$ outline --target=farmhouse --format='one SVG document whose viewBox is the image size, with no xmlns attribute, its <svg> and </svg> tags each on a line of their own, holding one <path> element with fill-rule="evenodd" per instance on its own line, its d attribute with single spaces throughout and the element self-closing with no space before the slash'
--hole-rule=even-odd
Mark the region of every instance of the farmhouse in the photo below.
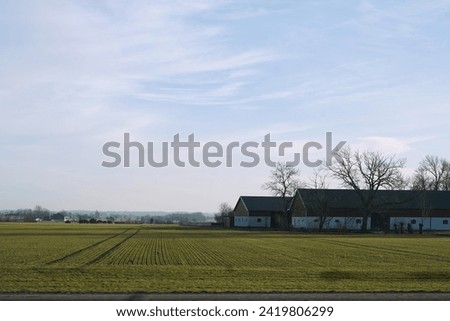
<svg viewBox="0 0 450 321">
<path fill-rule="evenodd" d="M 334 189 L 298 189 L 292 199 L 290 198 L 285 201 L 280 197 L 245 196 L 240 197 L 232 214 L 234 218 L 234 227 L 255 227 L 270 228 L 282 226 L 282 217 L 287 207 L 292 218 L 291 224 L 294 229 L 321 230 L 361 230 L 365 222 L 367 230 L 396 231 L 400 233 L 409 230 L 450 230 L 450 191 L 379 190 L 374 196 L 370 190 L 360 191 L 360 195 L 355 190 Z M 370 206 L 363 206 L 364 202 L 373 197 L 373 201 Z"/>
<path fill-rule="evenodd" d="M 287 208 L 289 210 L 292 198 L 285 198 L 284 201 L 282 197 L 259 196 L 241 196 L 238 201 L 233 211 L 234 221 L 234 227 L 254 227 L 265 228 L 278 227 L 282 224 L 283 214 Z"/>
</svg>

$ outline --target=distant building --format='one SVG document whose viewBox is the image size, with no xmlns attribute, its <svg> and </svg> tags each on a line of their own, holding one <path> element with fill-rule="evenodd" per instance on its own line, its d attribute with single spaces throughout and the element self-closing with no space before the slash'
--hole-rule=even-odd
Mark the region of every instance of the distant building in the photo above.
<svg viewBox="0 0 450 321">
<path fill-rule="evenodd" d="M 286 209 L 289 209 L 292 198 L 286 198 L 284 201 L 282 197 L 261 196 L 241 196 L 237 202 L 233 212 L 234 220 L 234 227 L 241 227 L 275 228 L 283 225 L 283 216 Z"/>
</svg>

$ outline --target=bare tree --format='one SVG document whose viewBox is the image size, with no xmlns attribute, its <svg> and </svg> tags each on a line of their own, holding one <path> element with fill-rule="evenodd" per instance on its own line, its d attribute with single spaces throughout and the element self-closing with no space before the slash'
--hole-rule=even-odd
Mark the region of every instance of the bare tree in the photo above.
<svg viewBox="0 0 450 321">
<path fill-rule="evenodd" d="M 427 155 L 420 163 L 414 174 L 412 181 L 412 189 L 417 191 L 417 195 L 416 199 L 421 210 L 422 217 L 422 221 L 427 218 L 429 219 L 429 225 L 430 231 L 432 222 L 431 216 L 432 208 L 430 200 L 426 191 L 436 191 L 443 190 L 448 191 L 450 188 L 450 164 L 446 159 L 435 156 Z"/>
<path fill-rule="evenodd" d="M 435 156 L 427 155 L 421 162 L 415 172 L 413 179 L 413 184 L 412 188 L 416 190 L 432 190 L 436 191 L 441 190 L 450 190 L 450 163 L 446 159 Z"/>
<path fill-rule="evenodd" d="M 426 190 L 418 190 L 417 193 L 416 198 L 415 198 L 421 212 L 422 221 L 421 223 L 423 228 L 424 221 L 428 218 L 429 220 L 429 230 L 433 229 L 432 228 L 432 205 Z"/>
<path fill-rule="evenodd" d="M 296 168 L 287 166 L 285 163 L 278 162 L 272 172 L 271 171 L 270 181 L 264 184 L 263 184 L 262 188 L 270 191 L 273 195 L 283 197 L 288 197 L 292 196 L 300 185 L 300 182 L 298 178 L 300 174 L 299 170 Z"/>
<path fill-rule="evenodd" d="M 342 185 L 355 190 L 361 202 L 361 207 L 363 212 L 362 231 L 366 231 L 367 227 L 368 218 L 371 218 L 372 226 L 380 227 L 385 224 L 383 218 L 379 214 L 378 207 L 381 205 L 377 201 L 377 192 L 381 189 L 397 189 L 404 188 L 405 184 L 405 180 L 402 174 L 401 169 L 405 167 L 406 159 L 396 159 L 395 156 L 384 156 L 381 152 L 373 151 L 366 151 L 362 152 L 356 151 L 352 151 L 350 148 L 340 149 L 339 155 L 340 157 L 339 161 L 332 163 L 328 168 L 334 177 L 341 181 Z"/>
<path fill-rule="evenodd" d="M 328 174 L 329 173 L 324 172 L 324 168 L 322 168 L 316 169 L 318 168 L 314 169 L 313 173 L 310 179 L 310 183 L 306 185 L 310 188 L 317 189 L 328 189 L 329 185 L 327 182 Z"/>
<path fill-rule="evenodd" d="M 228 203 L 224 202 L 219 205 L 219 212 L 216 214 L 215 214 L 214 218 L 216 222 L 223 225 L 224 223 L 224 217 L 228 216 L 233 210 L 233 209 Z"/>
<path fill-rule="evenodd" d="M 50 211 L 47 209 L 37 204 L 33 210 L 33 216 L 35 216 L 35 218 L 39 218 L 43 220 L 49 221 L 50 219 Z"/>
<path fill-rule="evenodd" d="M 323 191 L 329 187 L 327 182 L 328 174 L 323 172 L 323 169 L 315 169 L 311 177 L 310 182 L 307 187 L 314 189 L 313 198 L 312 208 L 317 215 L 319 220 L 318 230 L 322 231 L 324 226 L 333 218 L 329 216 L 329 203 L 330 201 L 327 196 L 328 194 Z"/>
<path fill-rule="evenodd" d="M 289 199 L 294 195 L 296 191 L 301 185 L 299 178 L 300 173 L 297 168 L 287 166 L 285 163 L 278 162 L 275 167 L 271 172 L 270 181 L 264 184 L 263 184 L 262 188 L 271 192 L 275 196 L 279 196 L 282 201 L 283 211 L 283 215 L 285 219 L 286 228 L 289 228 L 291 225 L 291 214 L 289 211 Z"/>
<path fill-rule="evenodd" d="M 442 190 L 447 191 L 449 191 L 450 189 L 450 162 L 446 161 L 444 174 L 443 177 Z"/>
</svg>

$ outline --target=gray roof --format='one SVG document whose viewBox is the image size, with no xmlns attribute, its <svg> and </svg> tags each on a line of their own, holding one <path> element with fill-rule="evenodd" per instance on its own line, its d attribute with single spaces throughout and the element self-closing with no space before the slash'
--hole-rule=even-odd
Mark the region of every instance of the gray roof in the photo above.
<svg viewBox="0 0 450 321">
<path fill-rule="evenodd" d="M 450 191 L 425 191 L 403 190 L 379 190 L 376 195 L 376 205 L 388 207 L 392 209 L 418 209 L 422 208 L 423 204 L 429 204 L 426 206 L 435 209 L 450 209 Z M 326 201 L 328 208 L 343 209 L 356 209 L 361 208 L 361 201 L 356 191 L 347 189 L 297 189 L 306 207 L 315 206 L 318 200 Z M 370 190 L 361 190 L 365 199 L 369 196 Z"/>
<path fill-rule="evenodd" d="M 253 211 L 258 212 L 284 212 L 285 208 L 285 203 L 282 197 L 266 196 L 241 196 L 240 198 L 243 202 L 248 210 L 248 211 L 253 212 Z M 285 201 L 287 201 L 289 208 L 292 197 L 286 197 Z"/>
</svg>

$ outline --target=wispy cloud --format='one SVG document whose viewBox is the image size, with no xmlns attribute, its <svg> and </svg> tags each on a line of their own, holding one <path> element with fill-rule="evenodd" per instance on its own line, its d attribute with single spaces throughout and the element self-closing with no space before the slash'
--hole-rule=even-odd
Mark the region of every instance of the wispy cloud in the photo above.
<svg viewBox="0 0 450 321">
<path fill-rule="evenodd" d="M 338 1 L 253 1 L 207 0 L 185 1 L 97 1 L 31 2 L 3 1 L 0 5 L 0 115 L 2 121 L 0 141 L 0 190 L 9 190 L 0 207 L 34 206 L 34 202 L 57 195 L 59 200 L 52 200 L 55 207 L 77 203 L 70 196 L 75 195 L 86 206 L 105 208 L 133 206 L 124 199 L 129 198 L 142 209 L 167 203 L 172 185 L 178 185 L 176 191 L 196 189 L 209 200 L 207 205 L 192 203 L 193 195 L 179 196 L 190 210 L 198 206 L 211 210 L 222 198 L 231 199 L 254 188 L 254 195 L 270 170 L 264 167 L 248 171 L 237 168 L 216 171 L 171 169 L 148 173 L 137 170 L 104 171 L 99 165 L 102 158 L 101 147 L 105 141 L 121 139 L 126 131 L 142 141 L 169 139 L 177 132 L 187 134 L 195 132 L 201 140 L 233 141 L 261 140 L 266 133 L 271 133 L 274 139 L 297 143 L 322 139 L 325 131 L 333 131 L 337 139 L 347 140 L 362 148 L 375 148 L 404 155 L 415 161 L 427 153 L 439 153 L 448 158 L 448 124 L 450 96 L 448 92 L 450 43 L 447 36 L 450 0 L 392 2 L 360 1 L 355 5 Z M 160 202 L 140 199 L 151 191 Z M 211 176 L 223 181 L 213 192 L 210 187 L 216 185 Z M 123 182 L 120 187 L 114 187 L 114 180 Z"/>
</svg>

